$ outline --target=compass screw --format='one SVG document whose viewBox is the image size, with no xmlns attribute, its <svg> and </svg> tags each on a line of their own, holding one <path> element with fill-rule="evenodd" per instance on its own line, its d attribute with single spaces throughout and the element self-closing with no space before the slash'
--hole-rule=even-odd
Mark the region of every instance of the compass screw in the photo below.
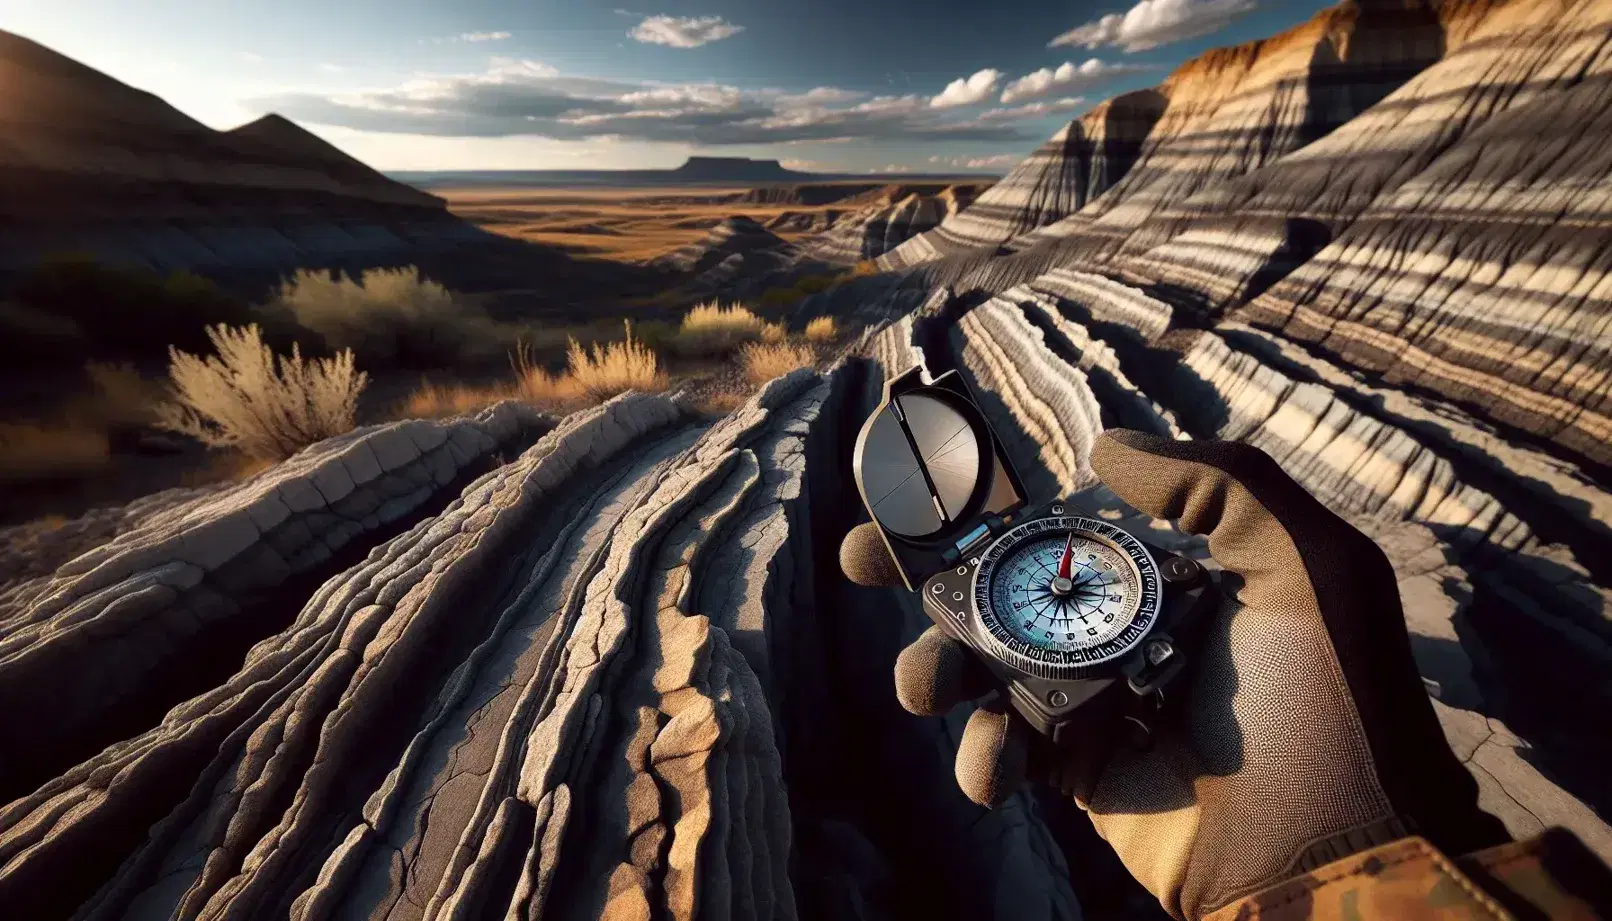
<svg viewBox="0 0 1612 921">
<path fill-rule="evenodd" d="M 1056 515 L 1060 515 L 1064 512 L 1064 507 L 1060 504 L 1054 504 L 1051 508 L 1051 512 Z"/>
<path fill-rule="evenodd" d="M 1144 654 L 1149 664 L 1156 667 L 1174 655 L 1173 645 L 1169 641 L 1160 639 L 1149 642 L 1145 647 Z"/>
<path fill-rule="evenodd" d="M 1194 581 L 1201 573 L 1201 566 L 1194 561 L 1183 557 L 1173 557 L 1168 560 L 1163 568 L 1163 575 L 1167 581 L 1179 583 L 1188 583 Z"/>
<path fill-rule="evenodd" d="M 1047 699 L 1049 704 L 1057 709 L 1066 706 L 1069 701 L 1067 694 L 1061 690 L 1053 690 L 1048 695 Z"/>
</svg>

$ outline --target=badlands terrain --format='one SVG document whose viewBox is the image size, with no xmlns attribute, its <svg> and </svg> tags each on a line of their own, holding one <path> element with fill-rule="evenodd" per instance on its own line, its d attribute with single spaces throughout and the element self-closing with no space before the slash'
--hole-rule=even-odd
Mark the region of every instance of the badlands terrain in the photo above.
<svg viewBox="0 0 1612 921">
<path fill-rule="evenodd" d="M 729 215 L 641 266 L 692 291 L 764 290 L 811 273 L 832 279 L 787 307 L 791 327 L 824 315 L 865 329 L 834 362 L 775 379 L 720 419 L 681 396 L 630 394 L 560 418 L 511 401 L 468 416 L 364 426 L 234 484 L 165 492 L 66 522 L 53 564 L 9 579 L 0 603 L 0 916 L 39 919 L 1105 918 L 1157 915 L 1074 807 L 1034 788 L 987 812 L 956 791 L 951 760 L 964 714 L 925 720 L 901 713 L 890 687 L 894 654 L 927 623 L 906 593 L 852 587 L 836 569 L 837 541 L 863 515 L 848 476 L 852 441 L 889 375 L 913 366 L 958 371 L 974 385 L 1036 498 L 1062 496 L 1180 551 L 1203 556 L 1201 542 L 1139 518 L 1094 481 L 1086 454 L 1106 426 L 1252 442 L 1380 543 L 1394 564 L 1424 681 L 1450 742 L 1479 783 L 1483 805 L 1519 836 L 1560 824 L 1612 859 L 1612 432 L 1612 3 L 1602 0 L 1351 0 L 1284 34 L 1192 60 L 1155 88 L 1098 105 L 979 196 L 941 188 L 875 196 L 820 229 Z M 447 214 L 410 197 L 384 226 L 415 229 Z M 500 203 L 464 204 L 489 230 Z M 535 214 L 532 234 L 577 234 Z"/>
</svg>

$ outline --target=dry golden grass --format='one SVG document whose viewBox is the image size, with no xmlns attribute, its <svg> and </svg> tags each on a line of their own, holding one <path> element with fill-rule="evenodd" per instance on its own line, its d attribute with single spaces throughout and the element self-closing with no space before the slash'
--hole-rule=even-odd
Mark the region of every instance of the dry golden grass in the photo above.
<svg viewBox="0 0 1612 921">
<path fill-rule="evenodd" d="M 669 378 L 660 368 L 655 351 L 632 337 L 631 324 L 627 321 L 625 340 L 585 348 L 572 339 L 568 351 L 568 374 L 589 397 L 601 401 L 630 390 L 648 393 L 664 391 L 669 385 Z"/>
<path fill-rule="evenodd" d="M 13 483 L 43 482 L 80 479 L 101 473 L 111 465 L 108 437 L 104 428 L 69 421 L 55 424 L 0 424 L 0 482 Z"/>
<path fill-rule="evenodd" d="M 436 384 L 426 380 L 392 412 L 395 418 L 442 418 L 473 413 L 505 400 L 521 400 L 561 414 L 604 400 L 624 391 L 659 392 L 669 387 L 669 377 L 661 370 L 654 350 L 635 337 L 628 322 L 625 340 L 586 348 L 574 339 L 569 342 L 567 370 L 552 374 L 536 362 L 533 350 L 523 341 L 510 355 L 512 375 L 508 380 L 482 384 Z"/>
<path fill-rule="evenodd" d="M 787 327 L 781 322 L 767 323 L 762 330 L 760 337 L 761 342 L 768 344 L 776 344 L 784 342 L 788 337 Z"/>
<path fill-rule="evenodd" d="M 290 356 L 277 356 L 262 340 L 260 327 L 233 328 L 221 324 L 207 329 L 217 354 L 202 358 L 171 348 L 170 374 L 175 400 L 156 409 L 161 427 L 197 438 L 212 447 L 231 447 L 255 458 L 281 459 L 312 443 L 344 433 L 355 427 L 357 400 L 369 380 L 367 374 L 356 370 L 352 350 L 344 350 L 332 358 L 305 361 L 295 345 Z"/>
<path fill-rule="evenodd" d="M 838 331 L 834 318 L 829 316 L 821 316 L 809 321 L 804 332 L 806 340 L 813 343 L 826 343 L 834 341 L 838 335 Z"/>
<path fill-rule="evenodd" d="M 722 390 L 711 394 L 700 401 L 696 407 L 698 411 L 707 415 L 718 416 L 727 415 L 741 406 L 749 397 L 749 393 L 738 390 Z"/>
<path fill-rule="evenodd" d="M 438 419 L 474 413 L 502 401 L 522 398 L 519 389 L 511 382 L 482 385 L 450 384 L 438 384 L 423 379 L 419 386 L 395 408 L 392 414 L 395 418 Z"/>
<path fill-rule="evenodd" d="M 210 455 L 205 464 L 197 469 L 188 470 L 181 476 L 181 485 L 193 488 L 224 482 L 238 482 L 259 474 L 273 466 L 276 462 L 266 458 L 254 457 L 235 451 L 222 451 Z"/>
<path fill-rule="evenodd" d="M 726 188 L 590 189 L 473 188 L 433 190 L 448 200 L 451 211 L 493 233 L 564 248 L 576 253 L 621 262 L 644 262 L 701 239 L 723 219 L 739 213 L 765 224 L 786 212 L 807 213 L 841 207 L 833 203 L 817 206 L 722 203 L 711 200 L 748 189 L 746 185 Z M 800 235 L 786 231 L 779 235 L 788 240 Z"/>
<path fill-rule="evenodd" d="M 808 367 L 815 363 L 816 357 L 814 350 L 807 346 L 783 343 L 769 344 L 752 343 L 745 346 L 740 352 L 740 359 L 745 371 L 747 379 L 756 384 L 764 383 L 802 367 Z"/>
<path fill-rule="evenodd" d="M 674 348 L 680 355 L 696 358 L 708 358 L 729 355 L 742 344 L 763 338 L 767 323 L 743 305 L 736 303 L 725 307 L 714 301 L 693 307 L 684 317 L 674 342 Z"/>
</svg>

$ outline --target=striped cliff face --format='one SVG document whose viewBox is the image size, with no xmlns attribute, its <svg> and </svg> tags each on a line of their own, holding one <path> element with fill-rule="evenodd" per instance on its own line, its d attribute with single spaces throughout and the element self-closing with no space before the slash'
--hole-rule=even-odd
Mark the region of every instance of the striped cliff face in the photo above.
<svg viewBox="0 0 1612 921">
<path fill-rule="evenodd" d="M 1133 168 L 1118 184 L 1076 214 L 1014 244 L 1025 249 L 1040 242 L 1065 241 L 1092 255 L 1106 255 L 1164 234 L 1199 213 L 1216 209 L 1215 190 L 1222 184 L 1272 163 L 1347 123 L 1439 57 L 1445 37 L 1432 3 L 1352 2 L 1329 9 L 1308 22 L 1270 39 L 1206 53 L 1173 73 L 1158 89 L 1168 102 Z"/>
<path fill-rule="evenodd" d="M 1144 90 L 1108 101 L 1068 125 L 967 208 L 929 232 L 892 252 L 882 263 L 891 269 L 920 264 L 949 254 L 981 248 L 991 248 L 1074 213 L 1119 181 L 1128 171 L 1163 108 L 1163 98 L 1153 90 Z"/>
<path fill-rule="evenodd" d="M 970 186 L 951 186 L 931 194 L 921 191 L 912 191 L 896 186 L 886 195 L 858 211 L 837 219 L 831 228 L 797 244 L 803 256 L 825 262 L 846 264 L 879 257 L 919 235 L 952 219 L 975 198 L 975 188 Z"/>
</svg>

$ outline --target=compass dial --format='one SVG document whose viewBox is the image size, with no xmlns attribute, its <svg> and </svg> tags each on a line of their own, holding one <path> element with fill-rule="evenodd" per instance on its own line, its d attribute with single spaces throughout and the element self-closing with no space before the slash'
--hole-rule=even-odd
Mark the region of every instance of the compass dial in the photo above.
<svg viewBox="0 0 1612 921">
<path fill-rule="evenodd" d="M 1069 517 L 1033 520 L 1004 534 L 985 553 L 975 586 L 975 598 L 982 625 L 995 643 L 1024 660 L 1050 666 L 1095 664 L 1118 656 L 1135 647 L 1157 617 L 1159 581 L 1156 565 L 1139 542 L 1118 528 L 1090 519 Z"/>
</svg>

